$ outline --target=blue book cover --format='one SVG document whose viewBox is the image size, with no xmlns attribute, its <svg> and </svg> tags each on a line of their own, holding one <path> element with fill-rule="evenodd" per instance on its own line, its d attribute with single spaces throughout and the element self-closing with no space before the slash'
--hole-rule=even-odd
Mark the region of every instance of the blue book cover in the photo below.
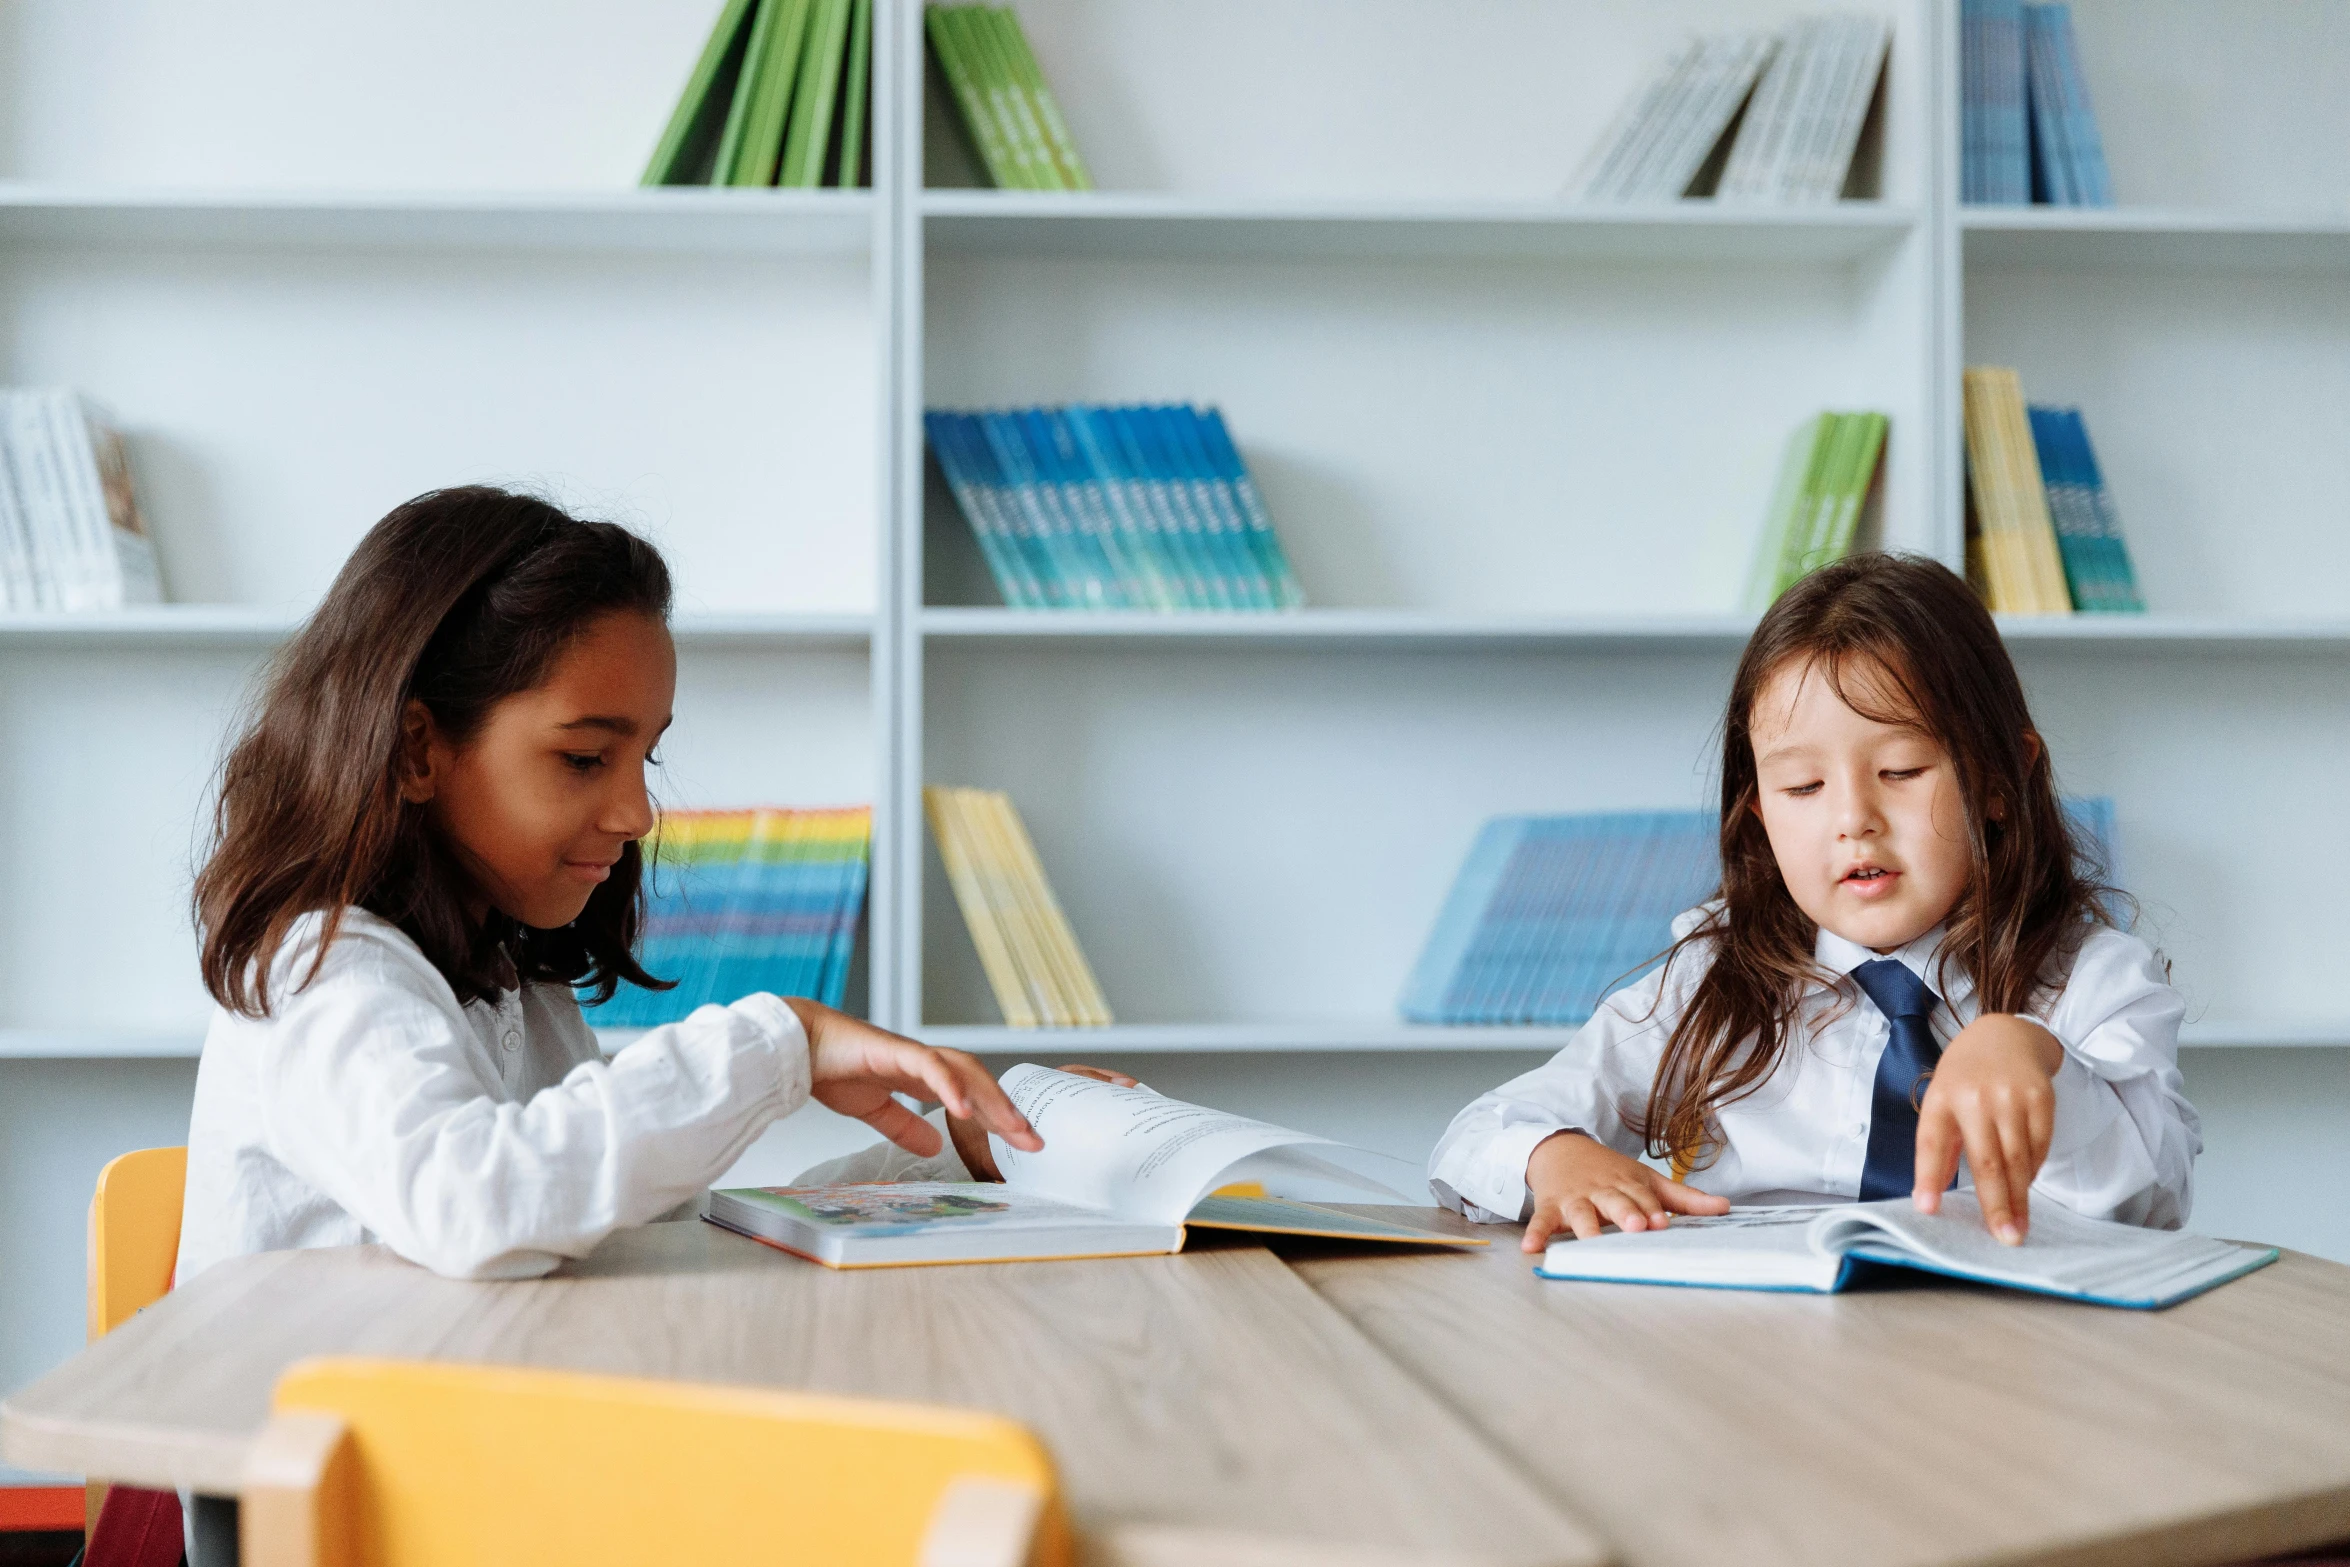
<svg viewBox="0 0 2350 1567">
<path fill-rule="evenodd" d="M 1195 418 L 1189 407 L 1167 406 L 1150 410 L 1155 428 L 1202 516 L 1208 521 L 1221 567 L 1232 585 L 1236 604 L 1247 609 L 1275 608 L 1274 588 L 1250 542 L 1247 520 L 1200 439 Z"/>
<path fill-rule="evenodd" d="M 1140 602 L 1134 591 L 1140 577 L 1128 561 L 1104 514 L 1089 504 L 1077 471 L 1065 463 L 1046 410 L 1034 407 L 1008 415 L 1019 435 L 1046 510 L 1074 541 L 1077 554 L 1103 583 L 1102 608 L 1132 607 Z"/>
<path fill-rule="evenodd" d="M 2031 149 L 2032 199 L 2037 203 L 2065 206 L 2079 205 L 2072 181 L 2073 170 L 2053 42 L 2047 24 L 2047 6 L 2027 5 L 2024 9 L 2026 81 Z"/>
<path fill-rule="evenodd" d="M 2043 15 L 2042 26 L 2048 38 L 2070 172 L 2069 183 L 2075 205 L 2106 207 L 2114 203 L 2101 135 L 2090 100 L 2080 62 L 2076 34 L 2069 4 L 2058 3 L 2036 7 Z"/>
<path fill-rule="evenodd" d="M 1447 1011 L 1446 999 L 1527 826 L 1528 817 L 1502 817 L 1484 823 L 1440 911 L 1426 945 L 1406 985 L 1399 1007 L 1403 1017 L 1412 1022 L 1443 1023 L 1457 1021 Z"/>
<path fill-rule="evenodd" d="M 1015 608 L 1041 607 L 1041 593 L 1028 577 L 1025 564 L 996 512 L 995 497 L 983 492 L 966 463 L 950 416 L 940 410 L 928 410 L 923 417 L 929 447 L 1006 605 Z"/>
<path fill-rule="evenodd" d="M 1017 573 L 1025 602 L 1018 607 L 1040 608 L 1057 607 L 1064 602 L 1062 581 L 1044 539 L 1038 536 L 1027 510 L 1020 506 L 976 414 L 950 413 L 943 416 L 949 438 L 973 484 L 975 493 L 983 498 L 997 520 L 996 530 Z"/>
<path fill-rule="evenodd" d="M 1186 557 L 1170 536 L 1169 523 L 1151 493 L 1145 476 L 1133 461 L 1112 410 L 1092 405 L 1074 405 L 1064 411 L 1065 422 L 1091 473 L 1127 531 L 1138 541 L 1137 549 L 1166 608 L 1195 608 L 1204 602 Z"/>
<path fill-rule="evenodd" d="M 1194 609 L 1221 609 L 1234 607 L 1202 520 L 1196 516 L 1186 495 L 1168 472 L 1142 409 L 1136 407 L 1113 407 L 1102 411 L 1118 435 L 1123 454 L 1161 520 L 1162 533 L 1182 559 Z"/>
<path fill-rule="evenodd" d="M 1103 564 L 1092 559 L 1072 529 L 1049 508 L 1030 463 L 1016 420 L 1002 411 L 988 410 L 974 416 L 999 472 L 1032 535 L 1042 543 L 1041 555 L 1053 575 L 1047 579 L 1048 594 L 1055 607 L 1106 608 L 1110 591 Z"/>
<path fill-rule="evenodd" d="M 2107 607 L 2115 612 L 2142 613 L 2146 608 L 2112 500 L 2087 434 L 2085 421 L 2077 408 L 2066 412 L 2073 456 L 2089 492 L 2105 554 L 2105 567 L 2111 586 Z"/>
<path fill-rule="evenodd" d="M 1186 537 L 1193 542 L 1208 578 L 1211 601 L 1219 609 L 1250 608 L 1245 584 L 1237 578 L 1236 561 L 1222 527 L 1178 449 L 1171 442 L 1163 407 L 1139 404 L 1127 411 L 1137 444 L 1151 472 L 1182 519 Z"/>
<path fill-rule="evenodd" d="M 1097 472 L 1086 447 L 1080 443 L 1068 409 L 1040 407 L 1029 414 L 1032 440 L 1041 454 L 1040 464 L 1068 498 L 1068 505 L 1087 518 L 1087 526 L 1098 537 L 1118 576 L 1122 594 L 1129 606 L 1159 609 L 1173 608 L 1174 599 L 1147 532 Z"/>
<path fill-rule="evenodd" d="M 2042 474 L 2045 493 L 2073 606 L 2078 611 L 2095 612 L 2107 609 L 2111 590 L 2106 569 L 2106 556 L 2088 489 L 2076 463 L 2062 410 L 2033 406 L 2026 411 Z"/>
</svg>

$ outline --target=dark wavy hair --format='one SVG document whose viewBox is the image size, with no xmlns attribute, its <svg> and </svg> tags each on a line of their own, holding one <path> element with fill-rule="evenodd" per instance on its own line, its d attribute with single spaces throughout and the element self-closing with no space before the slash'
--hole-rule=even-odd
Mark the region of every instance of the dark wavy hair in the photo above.
<svg viewBox="0 0 2350 1567">
<path fill-rule="evenodd" d="M 2059 803 L 2048 749 L 2038 741 L 2019 678 L 1988 612 L 1960 577 L 1928 558 L 1870 553 L 1825 566 L 1797 582 L 1766 612 L 1738 664 L 1724 718 L 1719 843 L 1723 875 L 1710 914 L 1669 949 L 1667 967 L 1696 944 L 1711 946 L 1712 959 L 1665 1047 L 1639 1129 L 1653 1157 L 1671 1158 L 1677 1169 L 1702 1167 L 1720 1152 L 1716 1111 L 1760 1089 L 1786 1051 L 1801 995 L 1816 976 L 1815 927 L 1786 889 L 1761 819 L 1751 721 L 1760 692 L 1777 672 L 1791 665 L 1822 677 L 1853 710 L 1876 721 L 1913 727 L 1931 735 L 1951 757 L 1963 806 L 1971 875 L 1947 921 L 1941 963 L 1961 966 L 1987 1012 L 2023 1012 L 2052 987 L 2092 925 L 2111 923 L 2104 867 L 2071 829 Z"/>
<path fill-rule="evenodd" d="M 494 910 L 482 921 L 467 913 L 471 880 L 424 810 L 400 796 L 402 712 L 419 699 L 452 742 L 464 744 L 501 700 L 539 685 L 560 653 L 596 618 L 621 610 L 666 620 L 672 595 L 668 570 L 654 546 L 614 523 L 580 520 L 535 497 L 479 485 L 428 492 L 392 510 L 365 535 L 308 621 L 270 664 L 261 694 L 220 770 L 208 855 L 192 891 L 205 987 L 224 1008 L 251 1017 L 269 1014 L 269 968 L 299 917 L 318 912 L 325 921 L 308 984 L 350 905 L 376 913 L 411 937 L 465 1003 L 522 979 L 572 982 L 607 1000 L 621 980 L 661 989 L 632 956 L 642 916 L 640 847 L 632 842 L 576 920 L 561 929 L 536 930 Z"/>
</svg>

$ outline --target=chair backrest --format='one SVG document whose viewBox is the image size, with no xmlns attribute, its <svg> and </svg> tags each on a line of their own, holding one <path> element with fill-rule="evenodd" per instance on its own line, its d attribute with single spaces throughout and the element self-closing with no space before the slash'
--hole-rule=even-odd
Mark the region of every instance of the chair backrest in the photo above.
<svg viewBox="0 0 2350 1567">
<path fill-rule="evenodd" d="M 274 1418 L 248 1459 L 240 1528 L 245 1567 L 499 1567 L 775 1560 L 939 1567 L 1066 1567 L 1071 1551 L 1051 1460 L 1036 1438 L 1015 1422 L 977 1412 L 769 1390 L 694 1385 L 546 1370 L 333 1357 L 296 1363 L 277 1383 Z"/>
<path fill-rule="evenodd" d="M 168 1292 L 176 1264 L 186 1177 L 186 1147 L 137 1150 L 114 1158 L 100 1173 L 90 1210 L 88 1248 L 88 1333 L 94 1340 Z"/>
</svg>

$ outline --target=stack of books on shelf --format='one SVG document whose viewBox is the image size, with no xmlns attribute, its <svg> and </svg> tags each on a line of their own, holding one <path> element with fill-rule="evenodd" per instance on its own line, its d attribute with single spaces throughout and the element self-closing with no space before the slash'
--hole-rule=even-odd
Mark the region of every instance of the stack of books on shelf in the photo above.
<svg viewBox="0 0 2350 1567">
<path fill-rule="evenodd" d="M 139 510 L 121 437 L 94 407 L 69 389 L 0 390 L 0 611 L 81 611 L 160 602 L 162 594 L 156 555 Z"/>
<path fill-rule="evenodd" d="M 1993 611 L 2012 614 L 2127 613 L 2145 610 L 2115 511 L 2078 409 L 2026 408 L 2017 372 L 2003 367 L 1973 367 L 1964 373 L 1963 409 L 1968 477 L 1967 572 Z"/>
<path fill-rule="evenodd" d="M 1978 204 L 2041 204 L 2102 207 L 2114 204 L 2102 142 L 2083 77 L 2070 8 L 2067 4 L 2023 4 L 2018 0 L 1962 0 L 1962 200 Z"/>
<path fill-rule="evenodd" d="M 669 991 L 650 991 L 625 983 L 607 1004 L 587 1009 L 588 1020 L 598 1027 L 648 1027 L 681 1019 L 703 1004 L 726 1004 L 756 992 L 805 997 L 836 1007 L 843 1003 L 867 883 L 871 819 L 869 806 L 808 809 L 766 808 L 664 812 L 645 844 L 648 908 L 639 948 L 640 964 L 654 977 L 677 982 Z"/>
<path fill-rule="evenodd" d="M 1878 475 L 1889 422 L 1882 412 L 1822 412 L 1797 429 L 1787 448 L 1773 492 L 1749 582 L 1747 607 L 1760 612 L 1803 575 L 1850 552 L 1856 539 L 1859 522 Z"/>
<path fill-rule="evenodd" d="M 642 184 L 809 188 L 866 184 L 870 148 L 872 0 L 727 0 L 642 177 Z"/>
<path fill-rule="evenodd" d="M 974 412 L 931 410 L 924 416 L 930 447 L 1007 606 L 1018 608 L 1193 610 L 1290 610 L 1304 605 L 1304 595 L 1262 499 L 1218 411 L 1184 406 L 1077 406 Z"/>
<path fill-rule="evenodd" d="M 1046 876 L 1021 818 L 1005 793 L 978 789 L 930 786 L 924 789 L 926 811 L 947 875 L 1005 1022 L 1014 1028 L 1109 1026 L 1113 1016 Z"/>
<path fill-rule="evenodd" d="M 1674 918 L 1719 893 L 1719 820 L 1710 812 L 1675 811 L 1502 817 L 1486 822 L 1459 873 L 1400 1001 L 1400 1012 L 1410 1022 L 1447 1025 L 1572 1025 L 1587 1021 L 1605 997 L 1653 967 L 1669 951 Z M 2061 804 L 2093 862 L 2085 868 L 2116 886 L 2113 800 L 2078 796 Z"/>
<path fill-rule="evenodd" d="M 972 148 L 995 187 L 1007 189 L 1083 191 L 1094 188 L 1090 174 L 1012 9 L 969 4 L 927 7 L 926 22 L 930 45 Z"/>
<path fill-rule="evenodd" d="M 1842 14 L 1797 19 L 1782 32 L 1737 32 L 1696 39 L 1678 51 L 1628 104 L 1609 134 L 1599 142 L 1576 184 L 1581 198 L 1596 202 L 1666 201 L 1710 194 L 1725 202 L 1827 203 L 1842 196 L 1880 82 L 1891 35 L 1882 17 Z"/>
<path fill-rule="evenodd" d="M 1438 1024 L 1574 1024 L 1588 1019 L 1604 996 L 1650 966 L 1671 943 L 1671 920 L 1709 895 L 1719 883 L 1718 819 L 1709 813 L 1684 811 L 1502 817 L 1486 822 L 1457 878 L 1401 999 L 1400 1010 L 1408 1021 Z"/>
</svg>

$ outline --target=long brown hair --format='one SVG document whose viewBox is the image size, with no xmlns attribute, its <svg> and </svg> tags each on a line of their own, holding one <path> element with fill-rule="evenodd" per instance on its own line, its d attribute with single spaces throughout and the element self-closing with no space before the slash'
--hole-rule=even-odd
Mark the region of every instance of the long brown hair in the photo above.
<svg viewBox="0 0 2350 1567">
<path fill-rule="evenodd" d="M 1947 920 L 1941 962 L 1961 966 L 1987 1012 L 2021 1012 L 2043 995 L 2091 925 L 2108 922 L 2102 866 L 2069 826 L 2060 806 L 2047 748 L 2038 742 L 2018 676 L 1987 611 L 1962 580 L 1937 562 L 1912 556 L 1863 554 L 1818 569 L 1787 590 L 1763 617 L 1737 665 L 1723 728 L 1720 835 L 1722 879 L 1707 918 L 1673 944 L 1667 967 L 1697 943 L 1711 948 L 1711 959 L 1664 1050 L 1639 1129 L 1652 1155 L 1699 1168 L 1720 1152 L 1715 1112 L 1761 1088 L 1779 1065 L 1805 988 L 1816 977 L 1815 926 L 1789 895 L 1760 819 L 1751 723 L 1756 702 L 1772 675 L 1791 664 L 1826 679 L 1839 697 L 1866 718 L 1923 729 L 1951 758 L 1964 808 L 1972 875 Z"/>
<path fill-rule="evenodd" d="M 392 510 L 365 535 L 306 624 L 272 661 L 261 696 L 220 769 L 210 851 L 192 894 L 205 987 L 224 1008 L 251 1017 L 269 1014 L 269 967 L 301 915 L 324 915 L 312 978 L 349 905 L 369 909 L 409 935 L 465 1002 L 520 979 L 574 982 L 607 1000 L 622 979 L 660 989 L 631 956 L 641 917 L 641 852 L 633 842 L 569 927 L 537 931 L 494 911 L 479 922 L 467 912 L 471 881 L 422 808 L 402 800 L 399 787 L 402 713 L 410 699 L 422 700 L 445 735 L 462 745 L 500 700 L 538 685 L 559 653 L 596 617 L 620 610 L 666 619 L 671 597 L 670 575 L 654 546 L 615 524 L 578 520 L 540 499 L 485 486 L 430 491 Z"/>
</svg>

